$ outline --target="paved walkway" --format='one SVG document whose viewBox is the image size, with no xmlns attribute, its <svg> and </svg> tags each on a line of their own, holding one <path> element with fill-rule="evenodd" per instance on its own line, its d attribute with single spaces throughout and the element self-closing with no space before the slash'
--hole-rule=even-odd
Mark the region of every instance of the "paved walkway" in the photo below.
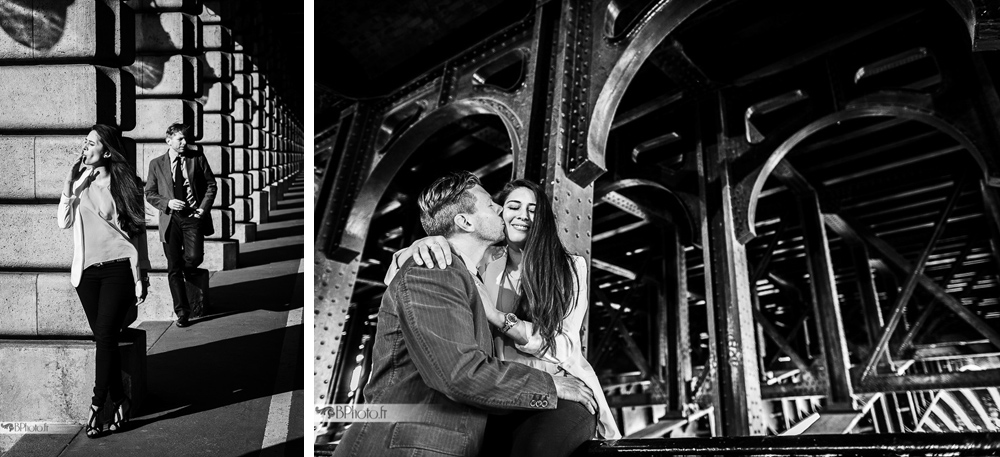
<svg viewBox="0 0 1000 457">
<path fill-rule="evenodd" d="M 187 328 L 178 328 L 171 322 L 145 322 L 139 326 L 147 332 L 147 398 L 124 432 L 89 440 L 81 430 L 74 435 L 26 435 L 3 457 L 184 456 L 304 456 L 303 339 L 303 188 L 301 177 L 279 201 L 269 223 L 257 226 L 257 241 L 240 245 L 239 269 L 217 272 L 211 277 L 212 310 Z"/>
</svg>

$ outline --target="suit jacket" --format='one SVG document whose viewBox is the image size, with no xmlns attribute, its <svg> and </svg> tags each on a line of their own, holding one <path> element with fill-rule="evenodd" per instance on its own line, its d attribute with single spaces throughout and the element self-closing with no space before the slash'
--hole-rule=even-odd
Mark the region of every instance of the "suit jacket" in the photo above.
<svg viewBox="0 0 1000 457">
<path fill-rule="evenodd" d="M 84 172 L 79 179 L 73 184 L 70 196 L 60 194 L 60 201 L 57 208 L 57 224 L 61 229 L 73 228 L 74 248 L 70 280 L 73 287 L 79 286 L 84 268 L 85 254 L 83 211 L 93 211 L 80 204 L 84 190 L 89 187 L 93 177 Z M 152 270 L 148 256 L 144 223 L 141 232 L 138 236 L 129 236 L 121 227 L 118 217 L 117 205 L 112 198 L 111 203 L 114 209 L 111 214 L 111 221 L 107 221 L 110 227 L 131 243 L 135 250 L 135 255 L 129 255 L 129 259 L 135 287 L 136 297 L 142 296 L 141 270 Z M 106 192 L 111 199 L 110 191 Z M 102 215 L 99 219 L 105 219 Z"/>
<path fill-rule="evenodd" d="M 357 422 L 350 427 L 336 449 L 334 456 L 388 456 L 439 455 L 474 456 L 479 453 L 488 413 L 492 411 L 519 409 L 525 410 L 554 409 L 557 402 L 555 387 L 550 374 L 520 364 L 500 361 L 493 356 L 493 342 L 476 282 L 459 255 L 453 252 L 453 263 L 445 269 L 418 267 L 410 260 L 406 261 L 383 295 L 373 349 L 373 366 L 370 381 L 364 390 L 365 402 L 371 404 L 420 404 L 421 422 Z"/>
<path fill-rule="evenodd" d="M 170 160 L 169 151 L 150 161 L 146 185 L 144 189 L 146 199 L 149 203 L 160 211 L 158 229 L 161 242 L 165 242 L 165 233 L 170 222 L 172 210 L 168 206 L 168 201 L 173 198 L 184 200 L 184 196 L 175 196 Z M 189 152 L 185 156 L 186 173 L 199 208 L 204 211 L 200 221 L 201 234 L 205 236 L 214 234 L 214 228 L 211 215 L 209 211 L 217 191 L 217 185 L 212 171 L 207 161 L 203 155 L 194 155 Z"/>
</svg>

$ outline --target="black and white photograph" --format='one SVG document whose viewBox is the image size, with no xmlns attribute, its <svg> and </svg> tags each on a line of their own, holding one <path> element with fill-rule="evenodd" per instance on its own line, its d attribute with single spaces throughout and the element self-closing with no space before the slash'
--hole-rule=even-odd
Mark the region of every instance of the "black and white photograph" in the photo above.
<svg viewBox="0 0 1000 457">
<path fill-rule="evenodd" d="M 305 202 L 311 192 L 305 180 L 304 3 L 225 0 L 0 0 L 0 146 L 7 176 L 0 184 L 0 456 L 9 457 L 175 456 L 299 456 L 304 454 L 304 390 Z"/>
<path fill-rule="evenodd" d="M 8 171 L 0 182 L 0 457 L 420 457 L 737 456 L 1000 456 L 1000 0 L 333 0 L 0 0 L 0 150 Z"/>
<path fill-rule="evenodd" d="M 472 456 L 753 455 L 985 456 L 1000 453 L 1000 3 L 992 0 L 542 0 L 340 1 L 315 3 L 312 140 L 313 196 L 312 391 L 306 421 L 315 456 Z"/>
</svg>

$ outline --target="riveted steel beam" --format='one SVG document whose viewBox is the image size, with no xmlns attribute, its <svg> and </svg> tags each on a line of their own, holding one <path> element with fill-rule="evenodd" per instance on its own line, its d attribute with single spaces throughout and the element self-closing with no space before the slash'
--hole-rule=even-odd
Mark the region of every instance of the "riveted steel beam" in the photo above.
<svg viewBox="0 0 1000 457">
<path fill-rule="evenodd" d="M 551 199 L 560 239 L 570 253 L 591 260 L 594 195 L 593 181 L 604 172 L 603 161 L 595 162 L 583 146 L 589 120 L 589 99 L 586 92 L 589 86 L 590 44 L 589 28 L 591 9 L 590 0 L 568 0 L 564 2 L 551 2 L 539 4 L 535 31 L 539 58 L 538 67 L 539 74 L 547 77 L 542 91 L 542 79 L 536 84 L 532 104 L 533 117 L 530 126 L 528 147 L 524 161 L 516 164 L 515 169 L 521 176 L 542 183 Z M 589 341 L 589 311 L 583 330 L 583 341 Z M 611 266 L 594 262 L 594 267 Z"/>
<path fill-rule="evenodd" d="M 333 377 L 338 360 L 338 355 L 345 332 L 345 326 L 352 292 L 359 268 L 360 259 L 355 259 L 347 263 L 326 259 L 322 252 L 316 252 L 314 271 L 315 280 L 314 313 L 314 399 L 314 404 L 328 404 L 334 400 L 330 397 L 338 380 Z"/>
<path fill-rule="evenodd" d="M 668 346 L 674 348 L 668 364 L 666 362 L 663 377 L 668 380 L 672 375 L 675 380 L 671 394 L 671 405 L 675 410 L 689 402 L 690 393 L 686 390 L 693 375 L 691 363 L 690 317 L 690 303 L 688 299 L 686 258 L 684 249 L 676 230 L 666 232 L 664 239 L 664 271 L 663 304 L 668 308 L 666 314 L 670 340 Z"/>
<path fill-rule="evenodd" d="M 601 23 L 608 12 L 608 1 L 587 2 L 593 18 L 588 33 L 592 49 L 590 53 L 588 103 L 586 130 L 583 138 L 589 161 L 603 168 L 608 137 L 620 103 L 630 83 L 650 56 L 672 31 L 701 8 L 711 2 L 707 0 L 674 0 L 651 3 L 640 19 L 627 31 L 614 37 Z M 675 102 L 667 98 L 658 103 L 671 103 Z M 647 109 L 656 109 L 654 104 Z"/>
<path fill-rule="evenodd" d="M 812 192 L 797 195 L 802 224 L 814 313 L 817 319 L 818 329 L 817 335 L 825 357 L 827 376 L 829 383 L 829 403 L 839 405 L 850 405 L 852 392 L 849 373 L 849 362 L 845 336 L 829 245 L 817 195 Z"/>
<path fill-rule="evenodd" d="M 345 324 L 351 296 L 357 276 L 360 259 L 356 256 L 329 257 L 331 244 L 342 235 L 347 221 L 347 214 L 345 208 L 349 208 L 356 198 L 372 158 L 361 145 L 368 120 L 369 107 L 357 105 L 342 112 L 335 145 L 321 184 L 321 193 L 325 199 L 317 202 L 316 248 L 314 254 L 314 404 L 332 403 L 331 395 L 338 381 L 334 376 L 338 353 L 345 331 Z"/>
<path fill-rule="evenodd" d="M 592 189 L 593 182 L 605 171 L 603 147 L 600 151 L 590 150 L 585 144 L 591 120 L 592 102 L 589 90 L 591 86 L 590 80 L 593 73 L 591 69 L 593 47 L 592 20 L 593 6 L 591 0 L 566 0 L 560 5 L 547 5 L 559 12 L 558 28 L 551 40 L 553 44 L 550 103 L 547 103 L 549 117 L 546 132 L 548 141 L 542 146 L 546 154 L 556 160 L 550 160 L 546 180 L 558 184 L 568 180 L 581 188 Z M 611 127 L 609 122 L 598 127 L 606 131 Z"/>
<path fill-rule="evenodd" d="M 336 142 L 321 183 L 320 194 L 325 200 L 317 203 L 315 222 L 316 245 L 326 258 L 337 252 L 338 241 L 342 236 L 347 224 L 349 207 L 357 197 L 372 161 L 371 154 L 363 145 L 365 134 L 369 127 L 371 106 L 359 104 L 342 112 Z M 339 253 L 333 258 L 348 261 L 354 256 L 344 253 Z"/>
<path fill-rule="evenodd" d="M 822 435 L 713 437 L 709 438 L 688 437 L 676 439 L 624 439 L 612 441 L 590 441 L 581 446 L 576 455 L 596 456 L 637 455 L 709 455 L 732 456 L 765 455 L 824 455 L 902 457 L 916 455 L 930 455 L 949 454 L 957 457 L 994 455 L 1000 451 L 1000 433 L 966 433 L 851 434 L 849 439 L 837 434 Z"/>
<path fill-rule="evenodd" d="M 880 330 L 884 325 L 881 307 L 870 263 L 870 257 L 867 247 L 859 240 L 846 240 L 853 264 L 858 288 L 860 305 L 865 318 L 865 327 L 870 346 L 874 347 L 877 341 Z"/>
<path fill-rule="evenodd" d="M 940 373 L 934 374 L 908 374 L 903 376 L 889 375 L 872 375 L 862 381 L 858 376 L 853 376 L 855 393 L 899 392 L 914 391 L 932 391 L 968 388 L 986 388 L 1000 385 L 1000 369 L 990 369 L 988 370 Z"/>
<path fill-rule="evenodd" d="M 705 280 L 710 354 L 709 366 L 716 370 L 712 392 L 714 399 L 714 416 L 723 437 L 765 433 L 765 421 L 761 414 L 761 391 L 746 251 L 745 246 L 736 239 L 734 184 L 730 169 L 730 158 L 737 155 L 738 142 L 733 140 L 726 127 L 726 118 L 729 113 L 721 93 L 699 106 L 701 140 L 697 148 L 700 199 L 703 206 L 700 212 L 702 240 L 706 248 L 704 276 Z"/>
</svg>

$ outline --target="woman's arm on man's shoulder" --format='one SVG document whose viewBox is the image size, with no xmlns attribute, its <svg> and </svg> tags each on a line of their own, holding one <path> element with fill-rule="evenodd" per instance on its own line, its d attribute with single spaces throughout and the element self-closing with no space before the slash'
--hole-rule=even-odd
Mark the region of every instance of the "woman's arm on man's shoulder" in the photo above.
<svg viewBox="0 0 1000 457">
<path fill-rule="evenodd" d="M 399 269 L 406 260 L 412 257 L 416 264 L 430 268 L 438 267 L 442 269 L 451 264 L 452 260 L 451 248 L 446 238 L 442 236 L 429 236 L 415 241 L 411 245 L 400 250 L 394 253 L 384 280 L 386 286 L 390 283 Z"/>
</svg>

